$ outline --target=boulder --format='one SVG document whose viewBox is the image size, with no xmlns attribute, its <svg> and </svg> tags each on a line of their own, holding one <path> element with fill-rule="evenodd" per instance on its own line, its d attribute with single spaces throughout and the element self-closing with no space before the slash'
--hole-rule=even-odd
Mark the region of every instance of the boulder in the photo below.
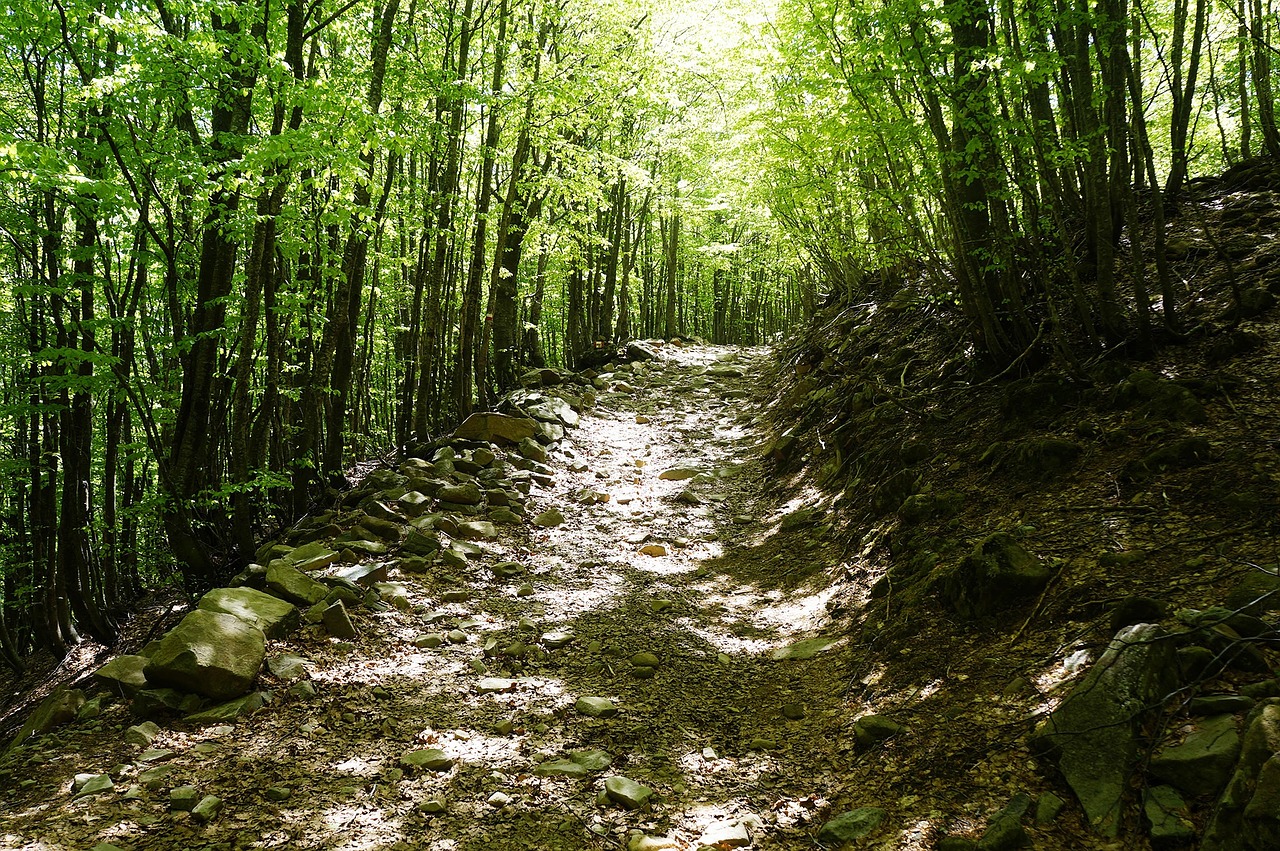
<svg viewBox="0 0 1280 851">
<path fill-rule="evenodd" d="M 84 693 L 78 689 L 63 689 L 55 692 L 43 701 L 22 726 L 6 750 L 5 756 L 15 750 L 29 738 L 43 735 L 57 727 L 74 720 L 86 700 Z"/>
<path fill-rule="evenodd" d="M 323 610 L 322 617 L 322 623 L 331 636 L 342 639 L 350 639 L 356 637 L 357 633 L 351 621 L 345 606 L 341 600 L 338 600 Z"/>
<path fill-rule="evenodd" d="M 328 593 L 328 587 L 303 573 L 285 561 L 277 559 L 271 562 L 267 569 L 266 582 L 269 590 L 283 599 L 301 606 L 311 606 L 325 599 Z"/>
<path fill-rule="evenodd" d="M 1262 703 L 1251 712 L 1242 742 L 1240 758 L 1205 830 L 1201 845 L 1202 851 L 1263 851 L 1280 847 L 1280 699 L 1273 698 Z"/>
<path fill-rule="evenodd" d="M 247 692 L 256 677 L 265 657 L 265 635 L 262 630 L 232 615 L 198 609 L 188 613 L 178 625 L 158 641 L 145 670 L 147 681 L 170 686 L 218 700 L 228 700 Z"/>
<path fill-rule="evenodd" d="M 1121 804 L 1139 753 L 1139 727 L 1144 715 L 1176 687 L 1174 649 L 1165 632 L 1154 624 L 1139 624 L 1121 629 L 1097 662 L 1031 736 L 1033 746 L 1056 761 L 1059 769 L 1081 802 L 1090 827 L 1106 836 L 1116 837 L 1120 824 Z"/>
<path fill-rule="evenodd" d="M 1233 715 L 1226 714 L 1206 719 L 1199 724 L 1183 743 L 1160 750 L 1150 759 L 1147 772 L 1153 777 L 1190 795 L 1212 795 L 1221 790 L 1231 775 L 1241 748 L 1236 719 Z"/>
<path fill-rule="evenodd" d="M 960 614 L 967 617 L 981 617 L 996 614 L 1037 595 L 1044 589 L 1051 576 L 1049 569 L 1005 533 L 997 533 L 984 540 L 955 568 L 938 579 L 937 586 L 945 601 Z"/>
<path fill-rule="evenodd" d="M 623 776 L 612 776 L 605 780 L 604 788 L 608 799 L 628 809 L 640 809 L 646 806 L 652 798 L 653 792 L 650 788 Z"/>
<path fill-rule="evenodd" d="M 149 660 L 145 655 L 122 655 L 111 659 L 94 673 L 95 678 L 102 682 L 114 693 L 123 697 L 131 697 L 147 686 L 144 670 Z"/>
<path fill-rule="evenodd" d="M 538 424 L 528 417 L 514 417 L 488 412 L 471 414 L 455 431 L 455 437 L 476 440 L 484 440 L 494 443 L 512 445 L 519 444 L 521 440 L 535 435 L 538 431 Z"/>
<path fill-rule="evenodd" d="M 292 631 L 299 623 L 300 613 L 293 604 L 272 595 L 246 587 L 234 588 L 217 588 L 206 593 L 197 604 L 198 609 L 232 615 L 260 629 L 270 638 L 280 638 Z"/>
<path fill-rule="evenodd" d="M 1149 828 L 1149 834 L 1153 848 L 1181 847 L 1196 836 L 1187 805 L 1177 791 L 1169 786 L 1153 786 L 1143 791 L 1143 812 Z"/>
</svg>

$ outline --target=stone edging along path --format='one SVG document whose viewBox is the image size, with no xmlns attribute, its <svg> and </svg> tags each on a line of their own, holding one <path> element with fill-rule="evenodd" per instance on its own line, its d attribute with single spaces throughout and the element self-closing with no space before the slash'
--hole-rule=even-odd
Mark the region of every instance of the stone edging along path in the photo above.
<svg viewBox="0 0 1280 851">
<path fill-rule="evenodd" d="M 19 848 L 372 848 L 790 848 L 857 837 L 877 829 L 886 811 L 865 805 L 832 820 L 842 772 L 855 746 L 840 709 L 849 665 L 826 612 L 828 567 L 839 559 L 819 513 L 769 496 L 760 464 L 757 385 L 767 352 L 667 345 L 652 357 L 582 375 L 532 374 L 503 411 L 519 417 L 472 421 L 454 442 L 394 470 L 379 470 L 340 507 L 259 553 L 263 565 L 242 580 L 295 603 L 303 624 L 264 622 L 266 666 L 251 694 L 191 719 L 192 691 L 220 699 L 240 685 L 211 685 L 207 675 L 167 674 L 155 689 L 156 657 L 132 665 L 133 689 L 162 693 L 132 704 L 102 696 L 82 720 L 25 744 L 13 757 L 30 777 L 0 820 L 0 845 Z"/>
</svg>

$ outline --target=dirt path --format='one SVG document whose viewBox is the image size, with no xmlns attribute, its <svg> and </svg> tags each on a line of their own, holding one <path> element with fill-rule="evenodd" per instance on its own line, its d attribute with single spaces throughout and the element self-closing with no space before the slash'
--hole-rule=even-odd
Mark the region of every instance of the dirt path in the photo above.
<svg viewBox="0 0 1280 851">
<path fill-rule="evenodd" d="M 315 635 L 272 648 L 301 655 L 317 694 L 308 701 L 283 683 L 263 712 L 233 725 L 162 730 L 149 760 L 120 738 L 132 720 L 119 705 L 32 748 L 32 778 L 0 818 L 0 848 L 85 849 L 106 841 L 122 848 L 408 849 L 810 847 L 854 747 L 848 719 L 839 713 L 852 669 L 841 645 L 825 649 L 827 570 L 840 561 L 817 515 L 806 514 L 799 499 L 782 505 L 765 489 L 756 425 L 764 351 L 668 347 L 659 359 L 616 374 L 550 458 L 555 480 L 531 493 L 530 515 L 556 508 L 566 520 L 555 528 L 515 527 L 454 576 L 401 575 L 411 606 L 357 618 L 359 637 L 347 644 Z M 219 816 L 204 826 L 168 808 L 170 790 L 185 783 L 225 801 Z M 83 772 L 112 774 L 116 792 L 72 801 L 71 776 Z M 646 807 L 630 809 L 618 800 L 645 792 L 631 788 L 606 793 L 606 777 L 625 776 L 653 793 Z M 402 765 L 405 753 L 442 750 L 441 771 Z M 582 713 L 584 696 L 609 700 L 604 718 Z M 139 778 L 160 764 L 170 769 L 151 789 Z"/>
</svg>

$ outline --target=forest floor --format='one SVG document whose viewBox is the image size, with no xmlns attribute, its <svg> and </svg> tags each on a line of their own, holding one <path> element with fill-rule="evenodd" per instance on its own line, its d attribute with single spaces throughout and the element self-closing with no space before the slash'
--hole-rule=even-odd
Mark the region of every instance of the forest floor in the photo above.
<svg viewBox="0 0 1280 851">
<path fill-rule="evenodd" d="M 138 720 L 120 703 L 32 742 L 0 768 L 0 848 L 26 851 L 179 849 L 598 849 L 816 849 L 821 826 L 840 814 L 875 807 L 885 818 L 856 848 L 919 849 L 971 847 L 1005 805 L 1024 795 L 1036 803 L 1025 832 L 1039 851 L 1149 848 L 1134 808 L 1118 841 L 1091 834 L 1052 771 L 1027 751 L 1026 735 L 1107 640 L 1110 609 L 1129 594 L 1151 594 L 1172 607 L 1211 605 L 1260 558 L 1275 558 L 1271 525 L 1238 521 L 1193 475 L 1240 485 L 1249 474 L 1280 482 L 1274 414 L 1280 377 L 1275 324 L 1250 322 L 1267 344 L 1231 364 L 1249 378 L 1228 401 L 1208 404 L 1217 462 L 1145 481 L 1136 494 L 1118 487 L 1115 471 L 1164 431 L 1138 432 L 1125 411 L 1104 407 L 1087 417 L 1106 438 L 1061 480 L 1012 482 L 992 473 L 981 448 L 1001 432 L 997 403 L 983 398 L 954 413 L 959 427 L 924 436 L 938 447 L 930 474 L 967 497 L 947 529 L 960 555 L 973 537 L 1010 527 L 1059 571 L 1040 599 L 999 618 L 969 623 L 927 601 L 869 595 L 890 560 L 910 557 L 908 545 L 867 546 L 878 535 L 846 528 L 845 497 L 815 487 L 816 463 L 785 475 L 765 458 L 780 394 L 789 391 L 772 350 L 665 346 L 657 359 L 618 370 L 552 454 L 553 483 L 531 491 L 530 515 L 556 508 L 566 520 L 556 527 L 510 526 L 458 575 L 391 575 L 407 589 L 409 610 L 352 610 L 359 636 L 340 642 L 313 628 L 269 644 L 269 655 L 299 654 L 315 697 L 263 674 L 273 699 L 252 717 L 213 727 L 170 721 L 148 747 L 126 744 L 123 733 Z M 208 824 L 170 809 L 170 790 L 186 784 L 225 803 Z M 605 780 L 625 776 L 652 793 L 647 806 L 629 809 L 606 796 Z M 76 774 L 110 774 L 113 791 L 76 798 Z M 439 771 L 405 767 L 401 757 L 430 748 L 444 752 Z M 858 724 L 870 713 L 902 725 L 884 740 Z M 593 718 L 577 708 L 583 697 L 607 699 L 617 714 Z M 1175 737 L 1187 720 L 1173 704 L 1160 721 Z M 1206 689 L 1235 690 L 1238 675 L 1229 673 Z"/>
<path fill-rule="evenodd" d="M 414 609 L 361 615 L 357 639 L 343 643 L 316 633 L 273 643 L 271 651 L 299 653 L 319 694 L 307 702 L 279 692 L 263 711 L 233 725 L 191 728 L 176 721 L 143 753 L 121 737 L 133 720 L 121 704 L 33 743 L 21 788 L 4 792 L 0 848 L 85 850 L 105 841 L 122 848 L 563 849 L 584 848 L 811 847 L 813 832 L 849 792 L 851 763 L 868 755 L 856 746 L 846 702 L 853 663 L 841 629 L 826 615 L 833 570 L 843 562 L 837 538 L 801 512 L 805 496 L 768 487 L 759 457 L 766 351 L 672 346 L 626 379 L 632 392 L 607 392 L 553 455 L 555 485 L 534 493 L 531 511 L 559 508 L 567 520 L 557 528 L 513 527 L 466 580 L 469 600 L 442 604 L 441 592 L 458 586 L 425 576 L 396 576 L 407 586 Z M 205 826 L 169 809 L 168 794 L 138 786 L 138 775 L 160 764 L 172 767 L 163 788 L 189 784 L 226 802 L 219 817 Z M 633 811 L 599 802 L 605 776 L 617 774 L 641 783 L 655 793 L 650 807 Z M 613 764 L 583 778 L 538 776 L 536 766 L 587 750 L 605 752 Z M 438 747 L 456 762 L 446 771 L 405 772 L 401 754 Z M 72 799 L 73 775 L 106 772 L 116 780 L 115 793 Z M 582 696 L 608 697 L 619 709 L 613 717 L 588 718 L 574 708 Z M 466 639 L 431 649 L 414 647 L 416 636 L 458 629 Z M 540 661 L 512 659 L 512 643 L 540 644 L 549 649 Z M 528 573 L 498 580 L 487 567 L 516 560 Z M 779 530 L 788 515 L 804 520 L 804 529 Z M 860 791 L 858 803 L 876 803 L 876 796 Z M 517 595 L 526 580 L 534 593 Z"/>
</svg>

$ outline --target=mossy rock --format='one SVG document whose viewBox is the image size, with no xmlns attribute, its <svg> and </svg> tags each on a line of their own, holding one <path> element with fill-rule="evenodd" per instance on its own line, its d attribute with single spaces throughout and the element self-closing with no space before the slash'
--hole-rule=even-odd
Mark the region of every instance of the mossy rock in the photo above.
<svg viewBox="0 0 1280 851">
<path fill-rule="evenodd" d="M 1196 436 L 1178 439 L 1165 444 L 1126 465 L 1125 476 L 1131 480 L 1138 480 L 1154 474 L 1166 471 L 1192 467 L 1210 460 L 1212 453 L 1211 445 L 1206 438 Z"/>
<path fill-rule="evenodd" d="M 1117 386 L 1113 398 L 1116 407 L 1122 409 L 1136 408 L 1141 418 L 1187 423 L 1204 423 L 1207 418 L 1204 406 L 1188 388 L 1177 382 L 1161 378 L 1149 370 L 1139 370 L 1132 373 Z"/>
<path fill-rule="evenodd" d="M 919 477 L 910 470 L 902 470 L 890 476 L 876 488 L 872 495 L 872 507 L 876 513 L 882 515 L 897 509 L 909 496 L 916 492 L 919 486 Z"/>
<path fill-rule="evenodd" d="M 958 511 L 964 500 L 964 495 L 954 491 L 945 491 L 941 492 L 927 492 L 910 495 L 898 509 L 899 517 L 904 524 L 914 524 L 937 518 L 946 518 Z"/>
<path fill-rule="evenodd" d="M 1020 442 L 1006 456 L 1001 466 L 1010 472 L 1020 476 L 1036 479 L 1050 479 L 1067 472 L 1076 462 L 1083 450 L 1079 444 L 1062 438 L 1048 437 L 1030 439 Z"/>
<path fill-rule="evenodd" d="M 975 618 L 996 614 L 1033 598 L 1043 590 L 1052 575 L 1048 567 L 1005 533 L 997 533 L 985 539 L 955 567 L 934 576 L 934 586 L 947 605 L 962 616 Z"/>
</svg>

